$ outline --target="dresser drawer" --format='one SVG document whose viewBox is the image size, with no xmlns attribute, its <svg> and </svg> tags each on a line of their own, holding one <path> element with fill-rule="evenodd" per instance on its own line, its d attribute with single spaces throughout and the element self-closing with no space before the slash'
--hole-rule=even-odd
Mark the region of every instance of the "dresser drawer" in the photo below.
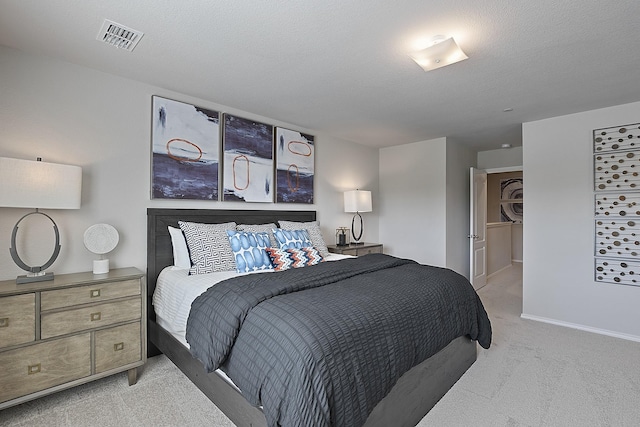
<svg viewBox="0 0 640 427">
<path fill-rule="evenodd" d="M 5 347 L 35 341 L 35 293 L 29 293 L 27 294 L 4 297 L 0 298 L 0 347 Z"/>
<path fill-rule="evenodd" d="M 138 322 L 95 332 L 95 372 L 99 373 L 142 360 L 141 351 L 141 326 Z"/>
<path fill-rule="evenodd" d="M 41 337 L 43 339 L 85 330 L 107 326 L 117 323 L 133 320 L 141 318 L 141 298 L 131 298 L 131 299 L 101 304 L 80 308 L 54 312 L 42 313 L 41 318 Z"/>
<path fill-rule="evenodd" d="M 2 402 L 71 381 L 77 379 L 89 376 L 91 372 L 91 359 L 90 333 L 83 334 L 12 350 L 0 352 L 0 385 L 0 402 Z"/>
<path fill-rule="evenodd" d="M 138 295 L 141 293 L 140 280 L 136 279 L 124 281 L 107 283 L 98 283 L 91 285 L 41 292 L 41 309 L 44 311 L 59 308 L 96 302 L 100 302 L 117 298 Z"/>
</svg>

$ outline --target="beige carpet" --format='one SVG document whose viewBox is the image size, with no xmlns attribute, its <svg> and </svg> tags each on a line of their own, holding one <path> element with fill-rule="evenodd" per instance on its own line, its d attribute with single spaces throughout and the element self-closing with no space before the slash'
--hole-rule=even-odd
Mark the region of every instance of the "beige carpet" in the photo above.
<svg viewBox="0 0 640 427">
<path fill-rule="evenodd" d="M 479 292 L 491 319 L 493 330 L 493 343 L 489 350 L 479 349 L 478 360 L 419 424 L 420 427 L 435 426 L 472 426 L 477 427 L 514 426 L 574 426 L 578 427 L 605 426 L 640 426 L 640 343 L 623 340 L 520 318 L 522 299 L 521 264 L 516 264 L 513 271 L 493 280 Z"/>
<path fill-rule="evenodd" d="M 640 426 L 640 343 L 632 342 L 520 319 L 522 291 L 519 270 L 515 270 L 494 280 L 479 292 L 492 321 L 494 332 L 494 342 L 490 350 L 479 349 L 478 360 L 460 380 L 420 423 L 419 427 L 498 426 Z M 0 425 L 23 426 L 234 426 L 164 355 L 150 359 L 135 386 L 128 387 L 125 373 L 0 411 Z"/>
</svg>

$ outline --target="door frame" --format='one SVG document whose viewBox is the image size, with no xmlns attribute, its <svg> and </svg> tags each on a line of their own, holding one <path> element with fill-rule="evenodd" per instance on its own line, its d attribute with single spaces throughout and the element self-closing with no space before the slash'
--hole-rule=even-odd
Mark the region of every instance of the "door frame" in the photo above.
<svg viewBox="0 0 640 427">
<path fill-rule="evenodd" d="M 517 172 L 524 172 L 523 164 L 519 166 L 510 166 L 495 168 L 489 168 L 483 169 L 487 175 L 500 173 Z M 470 195 L 473 195 L 473 190 L 471 187 L 470 191 Z M 470 266 L 470 272 L 471 270 L 470 277 L 472 273 L 473 266 Z M 524 266 L 524 254 L 522 262 Z M 470 235 L 474 234 L 471 230 Z M 479 169 L 478 167 L 474 169 Z M 485 218 L 486 220 L 486 215 Z"/>
</svg>

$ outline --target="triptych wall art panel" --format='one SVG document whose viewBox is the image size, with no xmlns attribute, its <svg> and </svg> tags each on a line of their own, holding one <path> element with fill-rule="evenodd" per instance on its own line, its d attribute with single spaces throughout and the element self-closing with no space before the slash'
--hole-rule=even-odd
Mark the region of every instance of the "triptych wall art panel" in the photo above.
<svg viewBox="0 0 640 427">
<path fill-rule="evenodd" d="M 615 283 L 640 286 L 640 123 L 593 130 L 594 157 L 595 253 L 595 280 L 601 282 Z"/>
<path fill-rule="evenodd" d="M 207 109 L 157 96 L 152 96 L 152 199 L 193 199 L 273 203 L 313 203 L 315 149 L 313 136 L 249 119 Z M 222 186 L 222 193 L 217 189 Z"/>
<path fill-rule="evenodd" d="M 302 203 L 313 204 L 314 156 L 314 137 L 284 128 L 276 127 L 276 155 L 277 165 L 276 170 L 277 202 Z"/>
<path fill-rule="evenodd" d="M 160 97 L 152 96 L 152 198 L 218 200 L 218 175 L 220 136 L 219 112 Z"/>
<path fill-rule="evenodd" d="M 274 173 L 273 154 L 273 126 L 225 113 L 224 118 L 223 142 L 224 148 L 224 175 L 223 179 L 224 187 L 223 201 L 268 202 L 273 202 Z"/>
</svg>

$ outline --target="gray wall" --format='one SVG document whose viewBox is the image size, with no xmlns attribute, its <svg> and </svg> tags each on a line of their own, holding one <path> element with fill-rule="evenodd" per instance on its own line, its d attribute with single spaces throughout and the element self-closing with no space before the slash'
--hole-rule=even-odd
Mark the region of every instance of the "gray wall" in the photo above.
<svg viewBox="0 0 640 427">
<path fill-rule="evenodd" d="M 469 271 L 469 242 L 467 237 L 469 226 L 469 168 L 475 164 L 475 153 L 443 138 L 380 149 L 380 192 L 383 205 L 380 214 L 380 236 L 385 246 L 385 252 L 396 256 L 414 259 L 422 263 L 450 268 L 468 277 Z"/>
<path fill-rule="evenodd" d="M 380 211 L 380 237 L 385 246 L 385 252 L 400 257 L 413 259 L 417 262 L 445 267 L 446 260 L 446 138 L 430 140 L 380 149 L 380 197 L 382 205 Z"/>
<path fill-rule="evenodd" d="M 470 273 L 470 241 L 468 237 L 470 229 L 470 168 L 476 166 L 476 153 L 448 139 L 447 140 L 446 162 L 447 166 L 446 177 L 446 267 L 450 268 L 468 278 Z"/>
<path fill-rule="evenodd" d="M 307 129 L 86 68 L 0 47 L 0 156 L 33 159 L 39 156 L 48 161 L 83 166 L 82 208 L 74 211 L 49 211 L 60 227 L 63 248 L 52 270 L 58 273 L 90 270 L 93 257 L 83 246 L 82 238 L 85 228 L 99 222 L 111 223 L 120 231 L 120 244 L 109 256 L 113 267 L 133 266 L 146 269 L 146 207 L 317 209 L 326 240 L 331 243 L 337 226 L 350 226 L 351 215 L 343 212 L 342 191 L 358 188 L 373 191 L 373 212 L 364 214 L 365 240 L 382 242 L 391 253 L 439 266 L 450 264 L 456 269 L 463 254 L 452 260 L 453 247 L 447 234 L 454 234 L 448 224 L 457 224 L 462 229 L 462 219 L 447 222 L 447 211 L 461 210 L 469 190 L 462 190 L 462 167 L 452 180 L 446 138 L 378 150 L 340 140 Z M 522 163 L 518 163 L 518 150 L 478 153 L 478 167 L 489 168 L 523 165 L 526 188 L 526 220 L 524 226 L 524 316 L 628 338 L 640 340 L 637 304 L 640 288 L 597 283 L 593 279 L 593 213 L 591 129 L 638 122 L 640 103 L 636 103 L 524 124 Z M 316 135 L 316 201 L 314 205 L 292 205 L 150 200 L 150 162 L 151 96 L 155 94 L 307 132 Z M 0 207 L 0 263 L 0 279 L 10 279 L 23 273 L 9 257 L 10 233 L 17 220 L 30 210 Z M 50 236 L 24 232 L 26 260 L 44 261 L 51 254 Z"/>
<path fill-rule="evenodd" d="M 523 149 L 525 196 L 523 287 L 523 317 L 555 323 L 640 341 L 640 317 L 638 307 L 640 299 L 640 287 L 594 282 L 594 198 L 592 129 L 640 122 L 640 102 L 528 123 L 523 125 Z"/>
<path fill-rule="evenodd" d="M 29 55 L 0 46 L 0 156 L 27 159 L 41 157 L 45 161 L 83 166 L 83 189 L 81 210 L 47 210 L 60 227 L 62 248 L 59 258 L 49 270 L 59 273 L 91 270 L 94 256 L 83 247 L 83 232 L 92 224 L 105 222 L 113 225 L 120 232 L 120 244 L 109 256 L 112 268 L 130 266 L 146 270 L 146 208 L 151 207 L 170 207 L 228 209 L 317 209 L 323 233 L 328 243 L 334 243 L 336 227 L 350 225 L 351 215 L 343 212 L 342 191 L 358 188 L 372 190 L 374 202 L 374 212 L 365 214 L 365 239 L 378 242 L 378 150 L 327 136 L 309 129 L 271 119 L 87 68 L 43 57 Z M 170 201 L 150 199 L 150 161 L 151 95 L 157 95 L 310 133 L 316 137 L 315 205 L 260 204 L 201 201 Z M 44 224 L 45 233 L 32 233 L 42 225 L 30 222 L 21 224 L 18 246 L 22 256 L 29 264 L 41 265 L 53 251 L 53 233 L 49 224 Z M 15 265 L 9 255 L 11 230 L 20 217 L 31 210 L 0 207 L 0 279 L 11 279 L 24 272 Z"/>
</svg>

